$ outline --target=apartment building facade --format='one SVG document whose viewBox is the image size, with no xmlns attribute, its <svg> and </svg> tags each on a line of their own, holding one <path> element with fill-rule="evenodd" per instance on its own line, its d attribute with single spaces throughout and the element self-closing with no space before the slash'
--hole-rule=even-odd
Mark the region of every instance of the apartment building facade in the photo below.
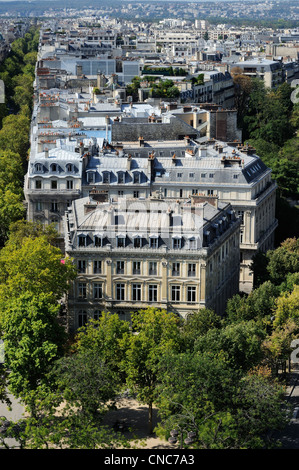
<svg viewBox="0 0 299 470">
<path fill-rule="evenodd" d="M 110 311 L 129 321 L 132 312 L 150 306 L 167 309 L 183 317 L 203 307 L 212 308 L 220 314 L 224 313 L 227 299 L 238 292 L 239 272 L 239 235 L 240 221 L 235 215 L 230 204 L 222 204 L 215 198 L 208 201 L 171 202 L 155 198 L 145 200 L 125 199 L 100 204 L 91 196 L 73 201 L 65 217 L 66 254 L 72 257 L 78 268 L 78 276 L 73 284 L 68 297 L 69 327 L 71 332 L 84 324 L 90 319 L 98 319 L 102 311 Z"/>
</svg>

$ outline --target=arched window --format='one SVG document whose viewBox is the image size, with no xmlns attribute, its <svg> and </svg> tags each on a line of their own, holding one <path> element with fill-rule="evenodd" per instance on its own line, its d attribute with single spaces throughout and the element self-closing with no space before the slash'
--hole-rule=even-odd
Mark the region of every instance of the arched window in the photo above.
<svg viewBox="0 0 299 470">
<path fill-rule="evenodd" d="M 69 163 L 66 165 L 66 171 L 69 172 L 69 173 L 74 171 L 74 167 L 73 164 Z"/>
<path fill-rule="evenodd" d="M 50 166 L 50 167 L 51 172 L 55 172 L 54 173 L 58 172 L 58 165 L 56 163 L 52 163 Z"/>
<path fill-rule="evenodd" d="M 34 167 L 35 172 L 38 173 L 43 173 L 43 165 L 40 163 L 36 163 Z"/>
</svg>

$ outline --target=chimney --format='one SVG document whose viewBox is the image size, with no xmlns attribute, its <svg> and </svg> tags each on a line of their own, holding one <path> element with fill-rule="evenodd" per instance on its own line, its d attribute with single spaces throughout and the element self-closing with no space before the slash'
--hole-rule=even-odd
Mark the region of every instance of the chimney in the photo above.
<svg viewBox="0 0 299 470">
<path fill-rule="evenodd" d="M 140 147 L 144 147 L 144 138 L 140 136 L 139 139 L 139 145 Z"/>
<path fill-rule="evenodd" d="M 84 152 L 84 147 L 83 142 L 80 142 L 79 147 L 80 152 L 80 156 L 83 156 Z"/>
<path fill-rule="evenodd" d="M 130 171 L 131 169 L 132 158 L 131 154 L 129 154 L 127 160 L 127 170 Z"/>
<path fill-rule="evenodd" d="M 49 156 L 49 149 L 47 148 L 45 148 L 45 158 L 48 158 Z"/>
</svg>

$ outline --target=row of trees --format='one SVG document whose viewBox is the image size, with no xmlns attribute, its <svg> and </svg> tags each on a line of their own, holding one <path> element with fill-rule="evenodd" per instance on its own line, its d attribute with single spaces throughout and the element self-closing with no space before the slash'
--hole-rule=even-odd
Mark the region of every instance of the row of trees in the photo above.
<svg viewBox="0 0 299 470">
<path fill-rule="evenodd" d="M 289 204 L 288 200 L 299 201 L 299 137 L 298 133 L 299 127 L 299 103 L 294 103 L 291 98 L 294 94 L 294 90 L 289 84 L 284 83 L 274 89 L 267 89 L 262 80 L 251 78 L 243 74 L 241 68 L 235 67 L 232 71 L 235 87 L 235 103 L 238 114 L 238 122 L 243 131 L 243 139 L 253 146 L 266 165 L 272 169 L 273 178 L 277 181 L 278 186 L 277 203 L 277 218 L 279 222 L 279 226 L 276 232 L 276 240 L 277 246 L 288 237 L 299 237 L 299 209 L 293 204 Z"/>
<path fill-rule="evenodd" d="M 0 67 L 0 78 L 5 84 L 5 103 L 0 104 L 0 230 L 0 247 L 2 247 L 7 239 L 10 224 L 24 217 L 25 213 L 23 202 L 23 187 L 24 175 L 27 169 L 27 158 L 30 144 L 29 137 L 33 98 L 33 85 L 39 35 L 39 31 L 32 28 L 25 34 L 24 38 L 19 38 L 11 44 L 11 51 L 9 55 L 2 63 Z"/>
<path fill-rule="evenodd" d="M 152 432 L 152 410 L 154 405 L 158 407 L 160 419 L 156 432 L 166 439 L 173 428 L 181 432 L 184 439 L 191 430 L 195 437 L 192 445 L 196 448 L 264 448 L 272 445 L 269 432 L 284 425 L 288 416 L 283 406 L 284 388 L 277 378 L 276 372 L 289 357 L 292 339 L 298 334 L 299 323 L 298 312 L 299 240 L 288 240 L 277 249 L 267 253 L 261 263 L 256 258 L 253 269 L 260 274 L 256 289 L 248 296 L 235 296 L 228 303 L 226 315 L 222 319 L 211 310 L 203 309 L 184 319 L 163 310 L 149 308 L 133 314 L 131 324 L 110 313 L 103 313 L 99 321 L 92 321 L 80 330 L 74 339 L 68 338 L 59 323 L 59 307 L 57 303 L 77 274 L 70 260 L 61 261 L 61 252 L 54 246 L 56 237 L 54 229 L 19 221 L 11 229 L 10 238 L 0 253 L 0 327 L 5 346 L 5 368 L 2 375 L 2 393 L 4 393 L 8 373 L 9 390 L 26 404 L 28 418 L 9 425 L 7 435 L 16 437 L 23 447 L 42 448 L 53 446 L 76 448 L 116 447 L 133 445 L 122 436 L 102 423 L 106 413 L 117 402 L 117 398 L 123 390 L 128 390 L 149 409 L 149 432 Z"/>
</svg>

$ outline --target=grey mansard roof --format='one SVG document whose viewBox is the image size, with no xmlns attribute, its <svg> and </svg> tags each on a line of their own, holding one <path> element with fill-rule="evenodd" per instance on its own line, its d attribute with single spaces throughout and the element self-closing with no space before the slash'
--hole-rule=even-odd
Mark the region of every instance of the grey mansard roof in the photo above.
<svg viewBox="0 0 299 470">
<path fill-rule="evenodd" d="M 182 239 L 182 249 L 191 249 L 187 241 L 191 239 L 197 240 L 197 249 L 208 246 L 235 224 L 237 228 L 240 222 L 235 217 L 230 204 L 218 202 L 217 207 L 207 202 L 193 204 L 191 200 L 183 202 L 167 201 L 155 199 L 141 200 L 131 199 L 127 200 L 121 199 L 116 202 L 98 204 L 92 198 L 86 197 L 74 201 L 66 216 L 67 251 L 79 248 L 78 237 L 86 237 L 86 248 L 94 249 L 94 237 L 100 237 L 105 241 L 101 247 L 117 247 L 115 240 L 119 237 L 127 239 L 126 247 L 133 243 L 133 239 L 137 237 L 143 238 L 143 247 L 148 247 L 150 238 L 157 238 L 159 242 L 158 249 L 162 246 L 172 248 L 172 239 L 177 238 Z"/>
</svg>

